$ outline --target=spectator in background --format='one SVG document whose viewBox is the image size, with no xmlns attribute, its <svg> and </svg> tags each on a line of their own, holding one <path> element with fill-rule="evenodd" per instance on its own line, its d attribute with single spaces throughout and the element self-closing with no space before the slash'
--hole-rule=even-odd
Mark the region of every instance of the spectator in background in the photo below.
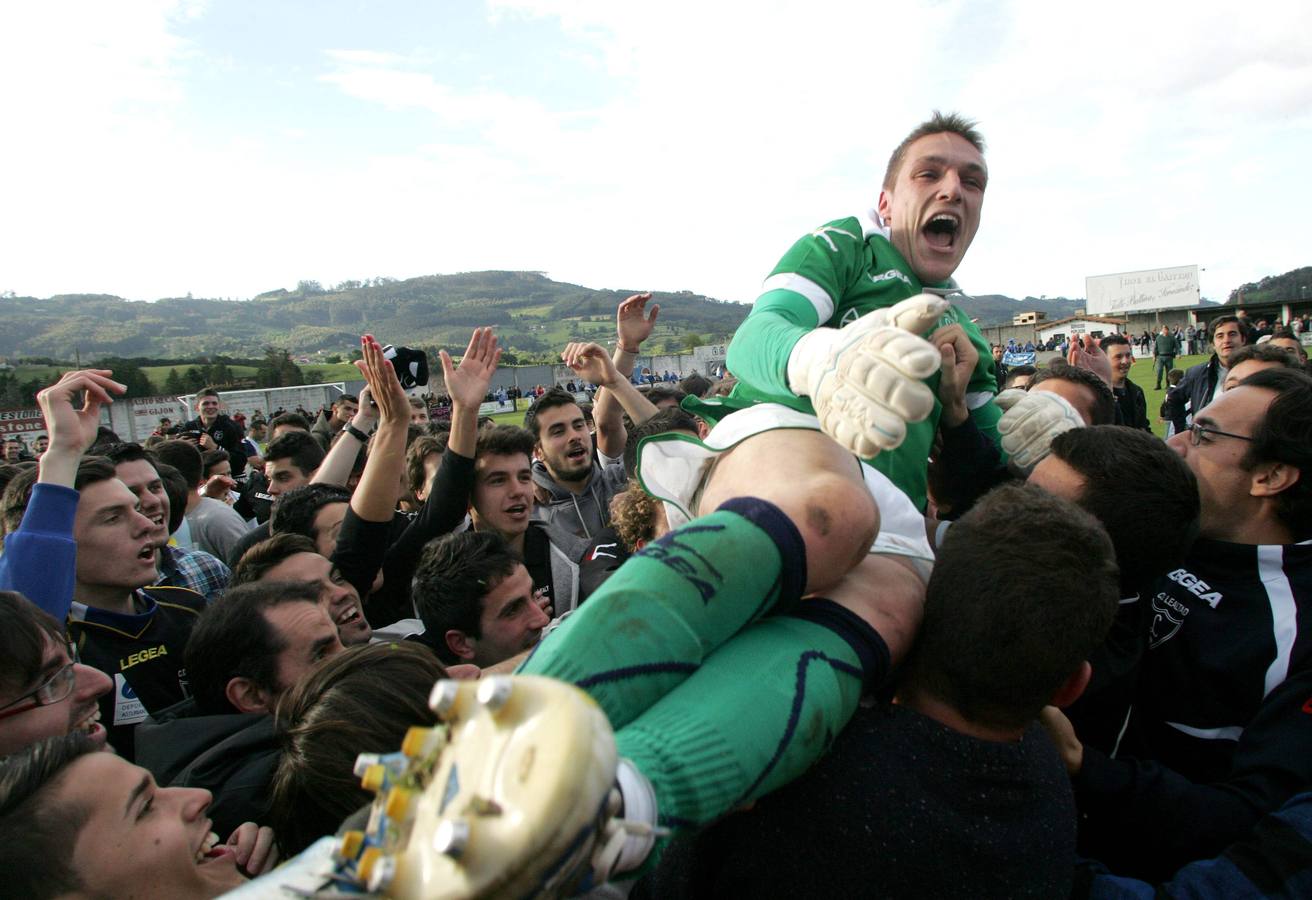
<svg viewBox="0 0 1312 900">
<path fill-rule="evenodd" d="M 1031 365 L 1019 365 L 1006 368 L 1006 378 L 1001 382 L 1003 389 L 1015 388 L 1027 391 L 1039 369 Z"/>
<path fill-rule="evenodd" d="M 322 409 L 310 432 L 326 453 L 333 439 L 356 414 L 358 410 L 359 400 L 355 395 L 343 394 L 331 405 L 330 414 Z"/>
<path fill-rule="evenodd" d="M 1189 416 L 1195 415 L 1224 391 L 1224 382 L 1234 353 L 1247 343 L 1245 327 L 1238 317 L 1224 314 L 1210 323 L 1210 332 L 1214 350 L 1210 359 L 1187 370 L 1179 387 L 1183 395 L 1186 411 Z"/>
<path fill-rule="evenodd" d="M 1159 391 L 1163 390 L 1163 381 L 1165 377 L 1173 367 L 1175 358 L 1180 352 L 1179 340 L 1171 332 L 1169 326 L 1163 325 L 1160 332 L 1154 340 L 1153 348 L 1154 358 L 1154 369 L 1156 381 L 1155 390 Z"/>
<path fill-rule="evenodd" d="M 1108 357 L 1112 375 L 1111 388 L 1116 401 L 1116 423 L 1141 430 L 1152 431 L 1148 418 L 1146 397 L 1143 390 L 1128 377 L 1134 361 L 1132 349 L 1127 338 L 1119 334 L 1112 334 L 1101 339 L 1101 348 Z"/>
<path fill-rule="evenodd" d="M 309 433 L 311 428 L 309 420 L 305 417 L 297 413 L 288 413 L 284 412 L 277 415 L 269 421 L 268 430 L 269 441 L 274 441 L 291 431 L 300 431 Z"/>
<path fill-rule="evenodd" d="M 1277 346 L 1298 360 L 1299 364 L 1305 366 L 1308 361 L 1308 355 L 1296 331 L 1283 329 L 1275 331 L 1269 341 L 1270 345 Z M 40 453 L 39 442 L 42 439 L 38 438 L 37 452 Z"/>
<path fill-rule="evenodd" d="M 1183 370 L 1173 369 L 1168 375 L 1168 390 L 1159 411 L 1161 418 L 1167 422 L 1166 438 L 1181 432 L 1187 428 L 1185 407 L 1186 399 L 1183 393 L 1179 390 L 1179 386 L 1185 374 Z"/>
<path fill-rule="evenodd" d="M 685 394 L 703 398 L 710 392 L 713 385 L 712 381 L 695 371 L 678 382 L 677 388 Z"/>
<path fill-rule="evenodd" d="M 269 485 L 268 493 L 275 498 L 288 491 L 309 483 L 326 455 L 309 432 L 293 431 L 276 439 L 267 446 L 265 456 L 265 475 Z"/>
<path fill-rule="evenodd" d="M 422 426 L 429 424 L 430 419 L 427 407 L 420 398 L 410 397 L 409 404 L 411 409 L 410 418 L 410 424 Z"/>
<path fill-rule="evenodd" d="M 224 449 L 230 453 L 233 474 L 237 476 L 244 474 L 246 465 L 241 441 L 244 436 L 242 426 L 220 411 L 220 398 L 218 392 L 212 388 L 204 388 L 196 396 L 195 401 L 198 417 L 184 424 L 184 432 L 199 432 L 199 445 L 202 450 Z"/>
</svg>

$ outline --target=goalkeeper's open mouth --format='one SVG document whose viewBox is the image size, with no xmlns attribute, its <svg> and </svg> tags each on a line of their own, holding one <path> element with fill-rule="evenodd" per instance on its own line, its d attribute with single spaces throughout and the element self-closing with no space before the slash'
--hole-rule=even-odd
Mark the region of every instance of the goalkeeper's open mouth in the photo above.
<svg viewBox="0 0 1312 900">
<path fill-rule="evenodd" d="M 957 245 L 957 240 L 962 228 L 962 222 L 960 214 L 954 212 L 944 211 L 933 214 L 922 227 L 920 233 L 925 242 L 931 249 L 945 253 L 952 253 Z"/>
</svg>

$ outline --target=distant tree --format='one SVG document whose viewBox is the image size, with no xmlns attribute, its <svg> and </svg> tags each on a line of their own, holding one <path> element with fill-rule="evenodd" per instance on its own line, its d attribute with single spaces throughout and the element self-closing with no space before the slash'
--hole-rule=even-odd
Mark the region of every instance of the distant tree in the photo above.
<svg viewBox="0 0 1312 900">
<path fill-rule="evenodd" d="M 204 374 L 196 366 L 191 366 L 185 372 L 182 377 L 183 384 L 185 388 L 184 393 L 191 393 L 199 390 L 207 385 L 207 380 Z"/>
<path fill-rule="evenodd" d="M 691 350 L 704 345 L 704 341 L 700 334 L 694 332 L 685 335 L 683 338 L 683 344 L 686 349 Z"/>
<path fill-rule="evenodd" d="M 178 395 L 185 394 L 187 391 L 182 379 L 176 368 L 171 368 L 165 380 L 164 389 L 167 394 L 174 395 Z"/>
<path fill-rule="evenodd" d="M 315 294 L 324 292 L 322 285 L 318 281 L 312 280 L 300 280 L 297 284 L 297 292 L 303 294 Z"/>
<path fill-rule="evenodd" d="M 362 351 L 358 349 L 354 349 L 349 352 L 348 361 L 353 362 L 362 359 Z"/>
<path fill-rule="evenodd" d="M 324 361 L 329 364 L 340 364 L 342 361 L 342 357 L 338 354 L 328 354 L 324 357 Z"/>
<path fill-rule="evenodd" d="M 154 389 L 148 377 L 137 364 L 126 360 L 115 360 L 110 365 L 113 371 L 115 380 L 125 385 L 127 389 L 124 396 L 129 398 L 154 395 Z"/>
<path fill-rule="evenodd" d="M 233 373 L 227 364 L 223 362 L 217 362 L 208 367 L 206 375 L 211 385 L 229 385 L 233 383 L 234 379 Z"/>
<path fill-rule="evenodd" d="M 263 349 L 264 357 L 257 368 L 255 377 L 258 385 L 262 387 L 279 387 L 300 385 L 305 383 L 304 374 L 294 361 L 288 349 L 266 345 Z"/>
<path fill-rule="evenodd" d="M 363 284 L 357 280 L 347 280 L 341 282 L 335 286 L 334 290 L 341 291 L 359 289 Z"/>
<path fill-rule="evenodd" d="M 19 383 L 17 378 L 6 372 L 0 374 L 0 407 L 12 408 L 24 405 L 22 387 Z"/>
</svg>

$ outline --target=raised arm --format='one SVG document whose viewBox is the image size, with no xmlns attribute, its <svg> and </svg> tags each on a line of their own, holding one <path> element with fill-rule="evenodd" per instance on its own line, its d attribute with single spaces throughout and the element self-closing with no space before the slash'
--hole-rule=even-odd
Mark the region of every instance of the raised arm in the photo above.
<svg viewBox="0 0 1312 900">
<path fill-rule="evenodd" d="M 399 493 L 398 474 L 403 467 L 409 420 L 408 400 L 392 366 L 384 357 L 381 345 L 369 334 L 362 338 L 362 359 L 355 363 L 368 383 L 370 392 L 378 406 L 380 422 L 361 480 L 351 499 L 350 507 L 361 520 L 376 522 L 390 521 L 394 514 Z"/>
<path fill-rule="evenodd" d="M 451 432 L 448 445 L 455 453 L 472 459 L 475 454 L 478 430 L 477 422 L 480 406 L 487 393 L 502 352 L 491 327 L 475 328 L 459 366 L 454 365 L 450 356 L 444 349 L 439 352 L 447 392 L 452 402 Z"/>
<path fill-rule="evenodd" d="M 630 379 L 641 344 L 650 336 L 660 309 L 659 304 L 653 304 L 648 315 L 644 306 L 651 297 L 650 292 L 629 296 L 617 309 L 617 343 L 611 362 L 625 384 L 631 386 Z M 596 428 L 598 450 L 607 457 L 617 458 L 623 455 L 626 439 L 621 414 L 622 403 L 611 388 L 596 381 L 592 381 L 602 387 L 595 400 L 593 415 Z"/>
<path fill-rule="evenodd" d="M 615 366 L 603 348 L 594 343 L 569 343 L 561 355 L 563 362 L 579 376 L 603 387 L 616 402 L 616 406 L 629 414 L 631 420 L 636 424 L 641 424 L 659 411 Z M 624 440 L 619 442 L 619 452 L 623 454 Z M 598 423 L 598 436 L 602 428 Z M 602 450 L 608 456 L 612 455 Z"/>
<path fill-rule="evenodd" d="M 48 430 L 50 444 L 39 465 L 39 475 L 19 528 L 5 538 L 5 553 L 0 559 L 0 589 L 18 591 L 61 622 L 66 618 L 72 601 L 76 553 L 72 530 L 78 499 L 74 486 L 80 460 L 97 435 L 101 405 L 112 402 L 112 395 L 125 393 L 125 386 L 112 380 L 110 370 L 84 370 L 67 372 L 55 384 L 36 395 Z"/>
<path fill-rule="evenodd" d="M 357 413 L 342 431 L 311 480 L 312 482 L 345 486 L 355 465 L 356 460 L 378 421 L 378 411 L 374 405 L 371 388 L 367 385 L 360 393 Z"/>
</svg>

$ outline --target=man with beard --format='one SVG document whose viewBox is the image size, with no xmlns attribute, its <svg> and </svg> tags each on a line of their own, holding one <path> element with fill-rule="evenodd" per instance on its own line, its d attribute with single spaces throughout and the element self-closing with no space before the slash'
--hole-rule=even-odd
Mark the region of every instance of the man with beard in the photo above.
<svg viewBox="0 0 1312 900">
<path fill-rule="evenodd" d="M 539 501 L 534 517 L 583 538 L 590 539 L 609 524 L 609 505 L 612 497 L 624 490 L 627 483 L 622 464 L 599 465 L 593 462 L 593 440 L 583 413 L 572 395 L 562 389 L 553 387 L 538 398 L 525 416 L 525 427 L 535 440 L 535 457 L 532 474 Z"/>
</svg>

